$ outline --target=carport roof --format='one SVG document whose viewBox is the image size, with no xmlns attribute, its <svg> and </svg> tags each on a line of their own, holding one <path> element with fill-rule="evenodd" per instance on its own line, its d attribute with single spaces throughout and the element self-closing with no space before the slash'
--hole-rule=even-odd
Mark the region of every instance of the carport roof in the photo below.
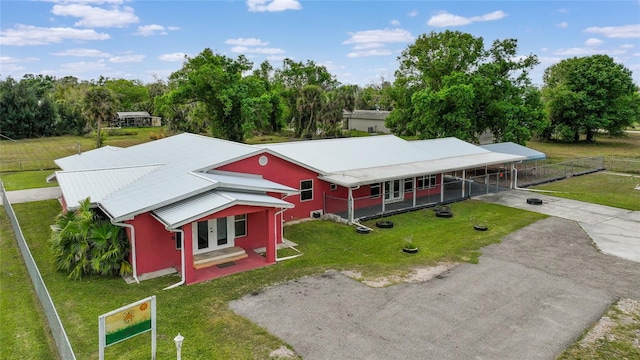
<svg viewBox="0 0 640 360">
<path fill-rule="evenodd" d="M 350 187 L 401 178 L 405 178 L 418 176 L 426 174 L 434 174 L 489 165 L 500 164 L 523 160 L 525 158 L 521 156 L 489 152 L 483 153 L 409 163 L 395 165 L 352 170 L 333 173 L 321 176 L 320 179 L 343 186 Z"/>
<path fill-rule="evenodd" d="M 480 147 L 493 152 L 516 155 L 525 156 L 527 160 L 541 160 L 546 159 L 546 155 L 541 152 L 518 144 L 511 142 L 504 142 L 502 143 L 498 143 L 482 145 Z"/>
</svg>

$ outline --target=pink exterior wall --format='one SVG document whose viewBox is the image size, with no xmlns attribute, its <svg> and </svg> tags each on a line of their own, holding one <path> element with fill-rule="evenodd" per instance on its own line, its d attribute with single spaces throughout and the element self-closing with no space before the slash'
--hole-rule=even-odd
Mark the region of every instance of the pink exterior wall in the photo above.
<svg viewBox="0 0 640 360">
<path fill-rule="evenodd" d="M 137 271 L 138 275 L 172 267 L 181 271 L 181 251 L 175 247 L 174 233 L 166 230 L 165 226 L 148 213 L 144 213 L 135 217 L 132 221 L 126 222 L 134 226 L 136 237 Z M 247 214 L 247 235 L 235 238 L 235 245 L 241 247 L 247 251 L 251 251 L 255 248 L 266 247 L 267 251 L 265 263 L 275 263 L 275 244 L 282 242 L 281 235 L 281 220 L 275 216 L 276 209 L 267 207 L 260 207 L 239 205 L 232 207 L 206 217 L 196 220 L 201 221 L 223 217 Z M 186 261 L 186 278 L 188 284 L 195 280 L 193 263 L 192 226 L 190 223 L 183 226 L 184 235 L 183 244 Z M 130 230 L 126 229 L 128 235 L 131 240 Z"/>
<path fill-rule="evenodd" d="M 216 170 L 236 172 L 261 175 L 266 179 L 300 190 L 300 180 L 313 180 L 313 199 L 306 201 L 300 201 L 300 195 L 293 195 L 285 198 L 284 200 L 294 205 L 295 207 L 284 212 L 284 221 L 288 221 L 297 219 L 308 218 L 311 211 L 323 209 L 323 191 L 329 191 L 329 184 L 323 181 L 317 179 L 318 174 L 312 171 L 290 162 L 270 154 L 264 153 L 240 160 L 239 161 L 216 168 Z M 258 162 L 258 158 L 263 155 L 268 158 L 268 162 L 265 166 L 261 166 Z"/>
</svg>

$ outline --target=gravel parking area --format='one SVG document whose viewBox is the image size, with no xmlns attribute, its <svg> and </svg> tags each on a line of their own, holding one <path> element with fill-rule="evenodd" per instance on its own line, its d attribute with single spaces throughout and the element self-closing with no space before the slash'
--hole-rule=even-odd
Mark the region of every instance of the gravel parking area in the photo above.
<svg viewBox="0 0 640 360">
<path fill-rule="evenodd" d="M 599 319 L 608 306 L 620 297 L 640 299 L 640 264 L 599 253 L 583 230 L 573 221 L 550 217 L 510 235 L 503 242 L 485 248 L 478 264 L 462 264 L 427 282 L 395 285 L 383 288 L 373 288 L 355 281 L 340 273 L 332 272 L 272 287 L 259 294 L 243 298 L 230 304 L 233 310 L 255 322 L 292 345 L 298 354 L 307 359 L 399 359 L 426 358 L 449 359 L 553 359 L 580 336 L 586 328 Z"/>
</svg>

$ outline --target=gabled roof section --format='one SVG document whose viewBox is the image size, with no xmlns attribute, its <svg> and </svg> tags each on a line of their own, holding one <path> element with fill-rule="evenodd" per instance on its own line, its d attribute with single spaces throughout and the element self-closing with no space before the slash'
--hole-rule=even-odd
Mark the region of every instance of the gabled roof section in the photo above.
<svg viewBox="0 0 640 360">
<path fill-rule="evenodd" d="M 65 200 L 66 200 L 68 208 L 72 210 L 78 207 L 80 202 L 88 197 L 90 198 L 90 202 L 94 205 L 100 203 L 111 194 L 125 187 L 157 169 L 160 165 L 151 165 L 149 166 L 129 167 L 110 169 L 103 169 L 84 171 L 57 171 L 55 175 L 58 181 Z"/>
<path fill-rule="evenodd" d="M 175 228 L 220 211 L 235 205 L 244 205 L 259 206 L 281 208 L 291 208 L 293 205 L 285 201 L 263 194 L 222 191 L 209 191 L 160 208 L 153 211 L 153 214 L 166 226 L 170 228 Z"/>
<path fill-rule="evenodd" d="M 199 176 L 211 181 L 216 184 L 216 189 L 238 190 L 245 191 L 276 192 L 289 195 L 298 194 L 298 190 L 275 182 L 264 179 L 262 176 L 258 175 L 213 170 L 202 173 L 194 173 L 194 175 Z"/>
<path fill-rule="evenodd" d="M 516 155 L 525 156 L 527 160 L 541 160 L 546 159 L 546 154 L 541 152 L 518 144 L 511 142 L 505 142 L 501 143 L 497 143 L 484 145 L 479 146 L 487 150 L 495 152 Z"/>
</svg>

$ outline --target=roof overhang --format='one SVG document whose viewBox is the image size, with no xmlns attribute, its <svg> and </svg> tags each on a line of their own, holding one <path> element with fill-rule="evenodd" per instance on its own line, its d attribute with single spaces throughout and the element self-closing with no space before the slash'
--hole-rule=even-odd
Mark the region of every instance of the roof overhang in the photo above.
<svg viewBox="0 0 640 360">
<path fill-rule="evenodd" d="M 210 191 L 155 210 L 151 213 L 169 229 L 174 229 L 202 218 L 234 206 L 241 205 L 280 208 L 294 208 L 293 204 L 287 202 L 264 194 L 221 191 Z"/>
<path fill-rule="evenodd" d="M 526 159 L 526 156 L 521 156 L 498 153 L 488 152 L 477 154 L 403 164 L 379 167 L 352 170 L 320 176 L 319 179 L 339 185 L 347 187 L 352 187 L 402 178 L 406 178 L 430 174 L 435 174 L 499 164 L 518 162 Z"/>
</svg>

